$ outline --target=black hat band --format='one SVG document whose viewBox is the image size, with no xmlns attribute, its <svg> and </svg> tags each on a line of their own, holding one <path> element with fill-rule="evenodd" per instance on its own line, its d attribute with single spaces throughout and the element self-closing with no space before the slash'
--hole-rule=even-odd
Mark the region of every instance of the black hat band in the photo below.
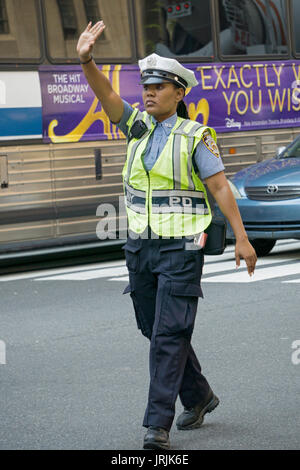
<svg viewBox="0 0 300 470">
<path fill-rule="evenodd" d="M 155 69 L 145 69 L 141 74 L 141 84 L 148 78 L 158 78 L 167 80 L 177 84 L 184 87 L 185 89 L 187 86 L 187 82 L 181 77 L 175 74 L 161 70 Z"/>
</svg>

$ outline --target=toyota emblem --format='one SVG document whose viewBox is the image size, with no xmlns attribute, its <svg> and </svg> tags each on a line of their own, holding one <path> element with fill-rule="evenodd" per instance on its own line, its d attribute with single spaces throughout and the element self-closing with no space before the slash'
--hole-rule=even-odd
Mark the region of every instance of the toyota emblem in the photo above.
<svg viewBox="0 0 300 470">
<path fill-rule="evenodd" d="M 278 186 L 274 184 L 270 185 L 268 185 L 267 188 L 267 193 L 270 194 L 274 194 L 278 192 Z"/>
</svg>

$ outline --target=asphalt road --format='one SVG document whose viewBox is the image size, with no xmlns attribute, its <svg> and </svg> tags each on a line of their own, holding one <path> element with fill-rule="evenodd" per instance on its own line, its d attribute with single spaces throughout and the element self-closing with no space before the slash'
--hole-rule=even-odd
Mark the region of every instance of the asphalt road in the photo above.
<svg viewBox="0 0 300 470">
<path fill-rule="evenodd" d="M 0 405 L 0 449 L 141 449 L 145 429 L 141 427 L 148 390 L 148 341 L 137 331 L 129 295 L 121 296 L 126 284 L 123 262 L 114 261 L 106 276 L 77 280 L 45 278 L 2 278 L 0 285 L 0 345 L 5 346 L 5 357 L 0 355 L 1 400 Z M 300 431 L 300 360 L 300 286 L 295 266 L 300 259 L 300 246 L 291 244 L 284 257 L 266 258 L 265 270 L 273 258 L 276 266 L 282 266 L 284 276 L 249 282 L 203 282 L 204 300 L 200 299 L 196 323 L 192 342 L 202 365 L 203 371 L 220 400 L 219 408 L 205 417 L 205 422 L 200 429 L 192 431 L 179 431 L 173 425 L 170 435 L 172 450 L 203 449 L 299 449 Z M 182 407 L 178 400 L 175 414 L 180 414 Z M 293 265 L 292 275 L 286 272 L 286 266 Z M 207 266 L 212 270 L 213 262 L 210 258 Z M 297 339 L 299 352 L 294 349 Z"/>
</svg>

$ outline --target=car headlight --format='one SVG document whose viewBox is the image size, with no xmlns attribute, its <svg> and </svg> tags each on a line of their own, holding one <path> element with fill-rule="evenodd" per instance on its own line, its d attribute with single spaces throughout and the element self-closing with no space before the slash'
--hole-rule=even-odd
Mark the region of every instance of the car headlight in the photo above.
<svg viewBox="0 0 300 470">
<path fill-rule="evenodd" d="M 232 181 L 228 180 L 229 185 L 236 200 L 237 199 L 241 199 L 242 197 L 240 193 Z"/>
</svg>

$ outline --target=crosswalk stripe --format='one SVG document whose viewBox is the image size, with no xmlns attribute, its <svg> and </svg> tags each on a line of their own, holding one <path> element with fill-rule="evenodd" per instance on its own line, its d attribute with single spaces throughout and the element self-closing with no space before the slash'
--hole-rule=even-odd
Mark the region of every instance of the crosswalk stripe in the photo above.
<svg viewBox="0 0 300 470">
<path fill-rule="evenodd" d="M 231 245 L 227 247 L 223 255 L 215 256 L 206 256 L 203 271 L 202 282 L 254 282 L 262 280 L 295 275 L 300 274 L 300 241 L 278 241 L 272 252 L 272 254 L 258 259 L 254 276 L 250 277 L 247 272 L 245 261 L 241 259 L 241 265 L 239 269 L 235 270 L 235 247 Z M 95 279 L 106 278 L 111 281 L 124 281 L 128 282 L 128 273 L 125 260 L 118 260 L 109 262 L 89 264 L 84 266 L 52 269 L 36 271 L 27 273 L 15 274 L 0 276 L 0 282 L 10 281 L 22 279 L 31 279 L 35 281 L 48 281 L 67 280 L 72 281 L 76 280 L 81 281 Z M 300 283 L 300 279 L 282 280 L 282 282 Z"/>
<path fill-rule="evenodd" d="M 115 267 L 111 268 L 99 269 L 91 271 L 83 271 L 79 273 L 74 272 L 74 273 L 58 275 L 35 279 L 35 280 L 39 281 L 58 280 L 87 280 L 101 278 L 106 278 L 112 276 L 123 275 L 128 272 L 126 265 L 121 267 Z"/>
<path fill-rule="evenodd" d="M 4 282 L 9 281 L 27 279 L 32 279 L 39 278 L 41 281 L 44 277 L 48 279 L 54 275 L 58 275 L 66 273 L 69 274 L 73 273 L 77 273 L 86 271 L 89 272 L 96 271 L 100 269 L 124 266 L 126 266 L 124 260 L 119 260 L 117 261 L 113 261 L 106 263 L 101 262 L 75 267 L 61 268 L 55 269 L 41 270 L 28 272 L 24 273 L 4 275 L 0 276 L 0 282 Z"/>
<path fill-rule="evenodd" d="M 109 281 L 124 281 L 129 282 L 129 276 L 127 275 L 128 276 L 118 277 L 110 278 Z"/>
<path fill-rule="evenodd" d="M 127 280 L 128 276 L 125 275 L 128 273 L 126 265 L 108 268 L 103 268 L 70 273 L 47 276 L 35 279 L 39 281 L 58 280 L 87 280 L 101 278 L 106 278 L 113 276 L 115 276 L 109 280 Z M 220 275 L 219 273 L 223 271 L 235 270 L 235 263 L 233 259 L 225 262 L 204 265 L 202 281 L 205 282 L 247 282 L 243 276 L 247 271 L 245 267 L 241 267 L 236 271 Z M 276 257 L 267 257 L 269 258 L 259 260 L 260 264 L 257 265 L 254 276 L 251 280 L 259 280 L 267 278 L 266 274 L 270 277 L 277 277 L 281 274 L 271 275 L 265 271 L 262 275 L 260 271 L 267 268 L 271 265 L 280 263 L 280 265 L 275 267 L 279 269 L 284 266 L 288 268 L 292 262 L 288 265 L 283 265 L 281 260 Z M 209 278 L 205 276 L 217 273 L 217 275 Z M 273 267 L 271 273 L 275 272 Z M 234 278 L 238 275 L 238 279 Z M 288 262 L 288 259 L 283 260 Z"/>
<path fill-rule="evenodd" d="M 120 276 L 128 274 L 126 266 L 124 262 L 124 266 L 117 266 L 113 267 L 99 266 L 99 268 L 94 268 L 91 270 L 84 269 L 79 272 L 71 272 L 48 276 L 45 276 L 35 279 L 39 281 L 58 280 L 85 280 L 101 278 L 106 278 L 112 276 Z M 203 279 L 208 274 L 219 273 L 223 271 L 227 271 L 235 269 L 235 260 L 231 256 L 229 260 L 223 262 L 215 263 L 208 263 L 204 265 L 203 274 Z M 281 262 L 277 257 L 269 257 L 265 259 L 260 259 L 257 265 L 257 270 L 261 268 L 261 266 L 265 264 L 270 265 L 275 264 Z M 242 263 L 246 264 L 242 260 L 241 264 Z M 287 261 L 288 257 L 284 260 Z"/>
<path fill-rule="evenodd" d="M 203 269 L 203 275 L 218 273 L 224 271 L 235 270 L 236 263 L 234 259 L 227 261 L 218 263 L 208 264 L 205 263 Z M 285 263 L 292 261 L 290 260 L 295 260 L 295 256 L 291 257 L 285 257 L 284 260 L 281 259 L 277 256 L 269 256 L 267 257 L 258 259 L 256 266 L 255 272 L 257 272 L 261 269 L 274 264 Z M 241 260 L 240 269 L 246 269 L 246 264 L 244 260 Z"/>
<path fill-rule="evenodd" d="M 237 270 L 237 272 L 220 275 L 212 276 L 214 277 L 203 278 L 203 282 L 237 282 L 241 283 L 250 282 L 256 282 L 262 280 L 272 279 L 273 278 L 287 276 L 291 275 L 300 274 L 300 263 L 291 263 L 287 264 L 282 264 L 274 266 L 264 266 L 259 269 L 255 270 L 255 273 L 250 277 L 246 269 L 242 271 Z"/>
<path fill-rule="evenodd" d="M 300 274 L 300 265 L 295 263 L 291 263 L 287 265 L 282 264 L 275 266 L 263 266 L 255 270 L 254 276 L 249 276 L 248 272 L 246 268 L 239 268 L 234 272 L 219 275 L 209 276 L 203 275 L 201 281 L 203 283 L 212 283 L 216 282 L 221 283 L 227 283 L 231 282 L 236 283 L 255 282 L 274 278 L 287 276 L 291 275 Z M 129 275 L 125 276 L 119 277 L 115 277 L 108 279 L 111 281 L 124 281 L 129 282 Z M 300 283 L 300 279 L 284 281 L 282 282 Z M 210 274 L 218 271 L 211 270 Z"/>
</svg>

